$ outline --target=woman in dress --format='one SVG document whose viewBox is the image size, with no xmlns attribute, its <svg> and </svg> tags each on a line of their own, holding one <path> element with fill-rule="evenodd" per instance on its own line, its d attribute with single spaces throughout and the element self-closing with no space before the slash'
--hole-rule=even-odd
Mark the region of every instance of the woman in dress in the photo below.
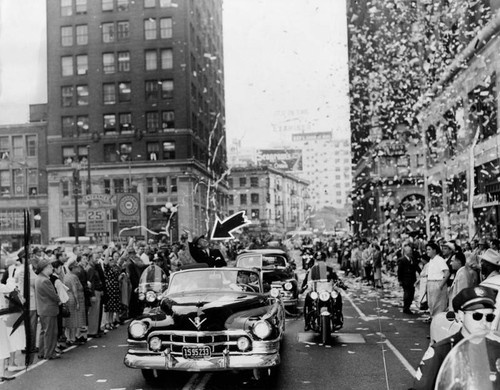
<svg viewBox="0 0 500 390">
<path fill-rule="evenodd" d="M 68 288 L 67 294 L 68 292 L 69 299 L 67 303 L 70 313 L 70 317 L 63 319 L 63 324 L 67 331 L 67 344 L 69 345 L 82 343 L 76 341 L 76 336 L 77 330 L 81 327 L 86 326 L 86 316 L 84 291 L 83 287 L 76 273 L 79 269 L 78 262 L 74 261 L 68 265 L 69 272 L 64 277 L 64 283 Z"/>
<path fill-rule="evenodd" d="M 108 296 L 108 301 L 104 304 L 105 320 L 105 329 L 109 330 L 117 328 L 115 322 L 118 323 L 118 314 L 121 310 L 121 298 L 119 278 L 121 272 L 118 266 L 119 253 L 117 251 L 113 251 L 112 256 L 108 255 L 111 251 L 107 250 L 105 255 L 104 264 L 104 270 L 106 289 Z"/>
</svg>

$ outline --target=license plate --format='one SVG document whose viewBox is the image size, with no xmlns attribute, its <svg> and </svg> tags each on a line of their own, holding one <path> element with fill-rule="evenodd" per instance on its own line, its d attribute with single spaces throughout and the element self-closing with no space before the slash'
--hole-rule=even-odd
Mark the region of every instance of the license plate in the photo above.
<svg viewBox="0 0 500 390">
<path fill-rule="evenodd" d="M 202 359 L 206 358 L 211 357 L 211 348 L 208 346 L 197 346 L 193 347 L 183 347 L 182 352 L 184 358 L 189 359 Z"/>
</svg>

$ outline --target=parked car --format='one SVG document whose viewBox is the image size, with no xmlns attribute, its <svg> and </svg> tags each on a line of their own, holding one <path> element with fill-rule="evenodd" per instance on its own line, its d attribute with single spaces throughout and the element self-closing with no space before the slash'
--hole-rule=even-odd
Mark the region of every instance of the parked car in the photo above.
<svg viewBox="0 0 500 390">
<path fill-rule="evenodd" d="M 237 256 L 236 263 L 236 267 L 247 268 L 251 269 L 254 268 L 261 270 L 262 274 L 262 280 L 265 290 L 276 296 L 280 296 L 285 308 L 295 310 L 297 308 L 299 291 L 298 284 L 298 279 L 291 261 L 287 253 L 281 249 L 273 248 L 268 249 L 259 249 L 245 250 Z"/>
<path fill-rule="evenodd" d="M 128 329 L 128 340 L 129 348 L 124 360 L 125 366 L 140 369 L 146 381 L 151 383 L 158 382 L 167 371 L 251 371 L 256 380 L 271 380 L 281 361 L 280 346 L 283 340 L 285 325 L 284 309 L 280 300 L 264 294 L 258 272 L 246 269 L 225 267 L 223 268 L 195 268 L 183 270 L 171 274 L 168 288 L 160 306 L 130 323 Z"/>
</svg>

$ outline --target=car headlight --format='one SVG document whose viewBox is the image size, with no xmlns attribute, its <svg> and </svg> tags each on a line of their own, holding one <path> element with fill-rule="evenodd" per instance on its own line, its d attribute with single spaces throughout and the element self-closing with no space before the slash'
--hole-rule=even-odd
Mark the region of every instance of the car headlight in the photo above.
<svg viewBox="0 0 500 390">
<path fill-rule="evenodd" d="M 145 300 L 146 295 L 143 293 L 139 293 L 138 295 L 138 299 L 141 301 Z"/>
<path fill-rule="evenodd" d="M 253 332 L 258 338 L 263 339 L 267 338 L 271 333 L 272 332 L 272 328 L 270 324 L 266 321 L 265 320 L 261 320 L 257 322 L 256 322 L 253 327 Z"/>
<path fill-rule="evenodd" d="M 328 301 L 330 298 L 330 293 L 326 291 L 322 291 L 321 293 L 320 291 L 319 297 L 321 301 Z"/>
<path fill-rule="evenodd" d="M 339 293 L 335 290 L 334 289 L 331 293 L 331 297 L 334 299 L 336 299 L 338 297 Z"/>
<path fill-rule="evenodd" d="M 274 288 L 272 288 L 270 292 L 270 295 L 275 298 L 279 297 L 280 293 L 278 289 Z"/>
<path fill-rule="evenodd" d="M 134 338 L 141 338 L 145 335 L 147 330 L 147 326 L 144 322 L 136 320 L 133 320 L 129 326 L 129 331 L 130 335 Z"/>
<path fill-rule="evenodd" d="M 154 302 L 156 299 L 156 295 L 154 291 L 148 291 L 146 294 L 146 301 L 149 302 Z"/>
<path fill-rule="evenodd" d="M 310 293 L 310 297 L 314 300 L 316 300 L 318 297 L 319 296 L 317 292 L 314 291 Z"/>
<path fill-rule="evenodd" d="M 248 350 L 250 347 L 250 340 L 246 337 L 239 337 L 237 341 L 237 346 L 239 350 L 243 352 L 244 351 Z"/>
<path fill-rule="evenodd" d="M 155 336 L 156 337 L 152 337 L 149 341 L 149 348 L 153 351 L 158 351 L 161 349 L 162 343 L 160 338 Z"/>
<path fill-rule="evenodd" d="M 292 283 L 290 282 L 288 282 L 284 284 L 284 289 L 287 290 L 291 290 L 293 287 Z"/>
</svg>

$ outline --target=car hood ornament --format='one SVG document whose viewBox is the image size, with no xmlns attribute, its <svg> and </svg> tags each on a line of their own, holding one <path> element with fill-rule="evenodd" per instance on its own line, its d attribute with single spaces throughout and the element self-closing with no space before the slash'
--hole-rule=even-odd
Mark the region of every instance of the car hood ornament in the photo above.
<svg viewBox="0 0 500 390">
<path fill-rule="evenodd" d="M 198 316 L 196 316 L 194 320 L 190 318 L 189 319 L 197 329 L 199 331 L 202 324 L 204 322 L 208 319 L 206 318 L 205 317 L 202 321 L 201 318 Z"/>
</svg>

